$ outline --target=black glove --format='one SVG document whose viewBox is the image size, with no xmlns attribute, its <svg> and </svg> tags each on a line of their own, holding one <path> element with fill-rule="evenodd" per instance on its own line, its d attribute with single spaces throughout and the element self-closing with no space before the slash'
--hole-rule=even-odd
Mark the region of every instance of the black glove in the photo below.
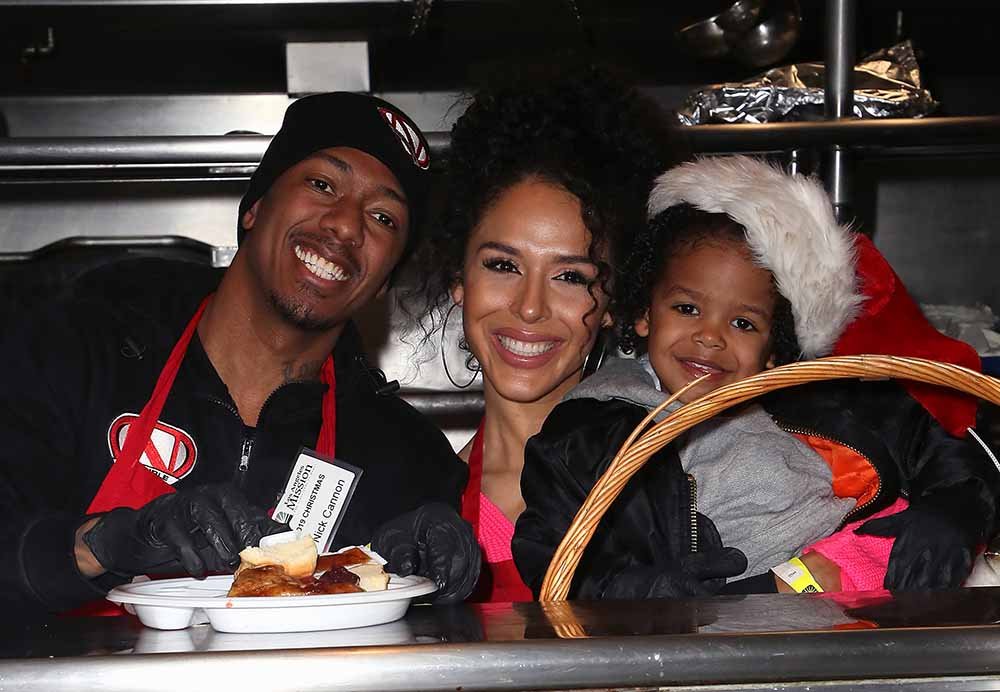
<svg viewBox="0 0 1000 692">
<path fill-rule="evenodd" d="M 963 523 L 952 513 L 930 506 L 911 506 L 905 510 L 890 516 L 870 520 L 854 531 L 858 534 L 895 538 L 883 587 L 892 590 L 921 590 L 959 587 L 971 571 L 973 552 L 979 531 L 967 522 Z"/>
<path fill-rule="evenodd" d="M 469 596 L 478 581 L 481 559 L 479 547 L 470 525 L 461 518 L 455 510 L 443 503 L 432 503 L 390 520 L 378 529 L 372 539 L 372 548 L 388 561 L 387 571 L 403 576 L 415 574 L 432 579 L 439 586 L 433 602 L 443 604 L 458 602 Z"/>
<path fill-rule="evenodd" d="M 84 535 L 83 539 L 101 565 L 109 572 L 123 576 L 181 571 L 201 580 L 209 572 L 231 571 L 239 562 L 238 553 L 245 547 L 258 545 L 263 535 L 288 530 L 286 526 L 270 520 L 263 511 L 250 505 L 241 491 L 230 485 L 205 485 L 161 496 L 139 509 L 117 508 L 101 516 L 97 524 Z"/>
<path fill-rule="evenodd" d="M 650 598 L 676 598 L 711 595 L 718 592 L 726 583 L 726 578 L 741 575 L 748 567 L 746 556 L 738 549 L 724 546 L 713 522 L 699 513 L 697 517 L 699 551 L 682 555 L 668 565 L 628 568 L 614 577 L 605 590 L 603 598 L 638 600 Z"/>
</svg>

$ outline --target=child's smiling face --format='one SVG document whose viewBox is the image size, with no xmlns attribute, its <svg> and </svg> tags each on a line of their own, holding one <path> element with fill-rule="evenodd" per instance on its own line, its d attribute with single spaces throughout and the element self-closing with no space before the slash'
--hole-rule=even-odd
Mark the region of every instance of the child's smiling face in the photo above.
<svg viewBox="0 0 1000 692">
<path fill-rule="evenodd" d="M 683 248 L 666 262 L 663 272 L 654 285 L 649 311 L 634 324 L 637 335 L 646 338 L 650 360 L 664 390 L 673 393 L 697 378 L 709 374 L 710 378 L 683 396 L 681 400 L 687 403 L 719 387 L 745 378 L 773 366 L 771 331 L 777 296 L 770 272 L 754 264 L 747 247 L 737 241 L 705 241 Z"/>
</svg>

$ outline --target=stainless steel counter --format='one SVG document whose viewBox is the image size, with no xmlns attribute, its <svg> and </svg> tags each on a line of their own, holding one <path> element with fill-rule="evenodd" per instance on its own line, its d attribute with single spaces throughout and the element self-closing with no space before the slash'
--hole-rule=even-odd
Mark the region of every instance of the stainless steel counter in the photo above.
<svg viewBox="0 0 1000 692">
<path fill-rule="evenodd" d="M 536 603 L 446 607 L 415 606 L 403 620 L 375 627 L 327 632 L 260 635 L 221 634 L 204 625 L 173 632 L 146 629 L 133 618 L 60 618 L 34 623 L 4 623 L 0 629 L 0 690 L 288 690 L 509 690 L 585 689 L 814 690 L 1000 690 L 1000 589 L 972 589 L 932 594 L 892 596 L 884 592 L 833 597 L 763 595 L 676 601 L 540 604 Z"/>
</svg>

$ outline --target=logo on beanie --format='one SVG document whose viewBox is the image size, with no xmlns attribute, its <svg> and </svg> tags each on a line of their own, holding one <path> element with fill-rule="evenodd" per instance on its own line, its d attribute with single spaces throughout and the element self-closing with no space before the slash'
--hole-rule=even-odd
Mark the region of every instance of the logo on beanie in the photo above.
<svg viewBox="0 0 1000 692">
<path fill-rule="evenodd" d="M 186 476 L 193 470 L 197 457 L 197 448 L 194 441 L 189 434 L 182 430 L 157 421 L 138 461 L 153 473 L 169 484 L 172 485 Z M 108 432 L 110 450 L 115 461 L 119 457 L 131 425 L 138 422 L 139 416 L 131 413 L 125 413 L 117 417 L 111 424 Z"/>
<path fill-rule="evenodd" d="M 397 114 L 383 107 L 378 107 L 379 111 L 386 120 L 400 141 L 404 149 L 410 156 L 416 166 L 426 171 L 429 167 L 429 152 L 414 128 Z"/>
</svg>

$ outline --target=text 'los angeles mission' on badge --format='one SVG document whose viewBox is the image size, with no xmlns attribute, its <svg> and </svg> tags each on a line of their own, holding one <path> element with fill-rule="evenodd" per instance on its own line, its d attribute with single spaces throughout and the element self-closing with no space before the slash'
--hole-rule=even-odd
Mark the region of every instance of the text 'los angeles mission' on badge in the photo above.
<svg viewBox="0 0 1000 692">
<path fill-rule="evenodd" d="M 292 530 L 300 530 L 313 538 L 320 553 L 327 552 L 340 523 L 363 470 L 339 460 L 319 455 L 316 451 L 302 447 L 299 451 L 284 490 L 275 507 L 272 518 L 280 523 L 287 523 Z"/>
</svg>

